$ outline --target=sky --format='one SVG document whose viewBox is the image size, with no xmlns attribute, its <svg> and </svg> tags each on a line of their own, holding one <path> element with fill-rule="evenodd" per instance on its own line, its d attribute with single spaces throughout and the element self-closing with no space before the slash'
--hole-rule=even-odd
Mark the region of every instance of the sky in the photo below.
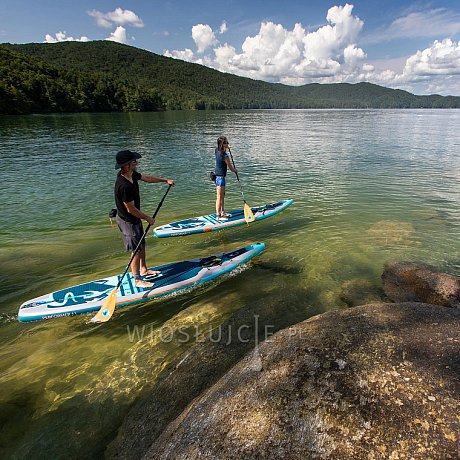
<svg viewBox="0 0 460 460">
<path fill-rule="evenodd" d="M 140 0 L 118 1 L 81 0 L 0 0 L 0 43 L 54 43 L 64 41 L 112 40 L 166 56 L 201 64 L 221 71 L 261 80 L 299 86 L 309 83 L 369 82 L 392 88 L 404 89 L 415 94 L 436 94 L 460 96 L 460 0 L 413 1 L 405 0 L 359 0 L 349 2 L 310 0 Z"/>
</svg>

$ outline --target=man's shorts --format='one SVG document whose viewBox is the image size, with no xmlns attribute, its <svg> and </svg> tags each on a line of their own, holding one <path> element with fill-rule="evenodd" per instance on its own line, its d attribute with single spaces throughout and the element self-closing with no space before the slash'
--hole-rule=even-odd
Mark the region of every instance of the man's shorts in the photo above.
<svg viewBox="0 0 460 460">
<path fill-rule="evenodd" d="M 217 174 L 215 181 L 215 185 L 218 186 L 225 186 L 226 184 L 225 180 L 225 176 L 218 176 Z"/>
<path fill-rule="evenodd" d="M 123 242 L 126 250 L 127 251 L 133 252 L 136 248 L 142 238 L 144 232 L 143 227 L 141 222 L 134 224 L 121 219 L 117 214 L 116 221 L 122 235 Z M 145 238 L 139 249 L 142 250 L 145 246 Z"/>
</svg>

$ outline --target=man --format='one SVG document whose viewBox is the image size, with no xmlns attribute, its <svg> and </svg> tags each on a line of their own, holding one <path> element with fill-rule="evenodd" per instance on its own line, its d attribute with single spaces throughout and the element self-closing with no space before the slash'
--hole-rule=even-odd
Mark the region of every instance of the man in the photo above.
<svg viewBox="0 0 460 460">
<path fill-rule="evenodd" d="M 138 164 L 137 160 L 141 158 L 141 154 L 127 150 L 116 153 L 116 163 L 115 168 L 120 170 L 117 177 L 114 190 L 117 212 L 116 221 L 121 232 L 126 251 L 134 252 L 142 237 L 144 232 L 141 219 L 147 221 L 149 225 L 154 225 L 155 219 L 140 210 L 140 198 L 138 181 L 143 181 L 149 183 L 155 183 L 164 182 L 170 185 L 175 185 L 173 180 L 140 173 L 136 170 Z M 145 239 L 134 257 L 131 264 L 131 268 L 136 287 L 141 288 L 150 288 L 155 284 L 144 279 L 146 276 L 158 274 L 160 272 L 149 270 L 146 264 Z"/>
</svg>

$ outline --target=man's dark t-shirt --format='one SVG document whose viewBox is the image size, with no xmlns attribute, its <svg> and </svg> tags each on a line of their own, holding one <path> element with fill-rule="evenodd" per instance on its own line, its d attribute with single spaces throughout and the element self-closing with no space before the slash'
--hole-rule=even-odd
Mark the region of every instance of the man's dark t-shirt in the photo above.
<svg viewBox="0 0 460 460">
<path fill-rule="evenodd" d="M 140 210 L 140 198 L 138 181 L 141 179 L 141 174 L 134 170 L 132 176 L 133 184 L 119 173 L 116 181 L 114 190 L 116 207 L 117 207 L 118 215 L 124 220 L 133 223 L 141 223 L 140 219 L 130 214 L 125 207 L 124 202 L 128 203 L 129 202 L 134 201 L 135 207 Z"/>
</svg>

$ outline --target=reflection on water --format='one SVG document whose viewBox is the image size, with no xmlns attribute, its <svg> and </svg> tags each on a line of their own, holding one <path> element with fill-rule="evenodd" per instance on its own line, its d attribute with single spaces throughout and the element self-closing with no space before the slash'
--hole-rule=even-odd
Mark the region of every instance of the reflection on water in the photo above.
<svg viewBox="0 0 460 460">
<path fill-rule="evenodd" d="M 269 310 L 289 292 L 289 307 L 283 310 L 285 325 L 321 312 L 381 298 L 380 277 L 384 263 L 391 260 L 421 260 L 460 275 L 460 135 L 458 131 L 460 112 L 453 110 L 378 111 L 374 110 L 289 110 L 281 111 L 195 112 L 135 114 L 61 115 L 0 118 L 0 137 L 4 150 L 4 186 L 0 192 L 5 219 L 0 220 L 0 328 L 0 374 L 4 456 L 24 457 L 45 450 L 50 455 L 98 456 L 136 397 L 149 388 L 166 365 L 175 361 L 198 339 L 243 307 L 257 303 Z M 121 272 L 127 262 L 117 230 L 110 227 L 107 213 L 113 206 L 114 154 L 127 147 L 143 154 L 139 170 L 174 178 L 177 182 L 157 218 L 157 224 L 214 211 L 214 189 L 208 179 L 216 139 L 221 133 L 228 136 L 249 204 L 256 205 L 294 197 L 294 205 L 275 218 L 224 232 L 171 239 L 148 239 L 148 260 L 155 265 L 229 250 L 258 241 L 266 243 L 267 249 L 244 271 L 198 291 L 117 311 L 109 324 L 93 326 L 86 315 L 21 325 L 14 319 L 19 305 L 25 300 L 44 293 Z M 143 209 L 152 213 L 163 192 L 163 185 L 142 186 Z M 242 206 L 237 180 L 230 177 L 227 195 L 227 210 Z M 194 340 L 180 341 L 180 331 L 185 331 Z M 133 333 L 144 334 L 143 340 L 135 340 Z"/>
</svg>

